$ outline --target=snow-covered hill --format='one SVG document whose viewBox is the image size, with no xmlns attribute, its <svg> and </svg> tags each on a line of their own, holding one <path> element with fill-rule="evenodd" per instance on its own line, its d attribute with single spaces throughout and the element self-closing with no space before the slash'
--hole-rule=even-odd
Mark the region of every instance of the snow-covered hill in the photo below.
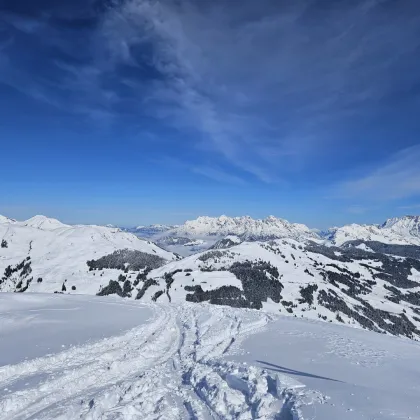
<svg viewBox="0 0 420 420">
<path fill-rule="evenodd" d="M 109 280 L 122 271 L 116 267 L 122 264 L 133 262 L 139 266 L 144 259 L 145 266 L 156 267 L 176 258 L 173 254 L 162 249 L 151 242 L 145 241 L 130 233 L 123 232 L 119 229 L 100 226 L 77 225 L 70 226 L 44 216 L 37 216 L 22 222 L 7 220 L 0 224 L 0 291 L 21 291 L 28 290 L 38 292 L 60 292 L 64 289 L 69 291 L 93 294 L 97 293 L 99 284 L 108 284 Z M 96 273 L 88 268 L 87 262 L 91 260 L 98 260 L 106 256 L 114 256 L 114 261 L 102 261 L 103 265 L 115 267 L 102 274 L 101 278 L 96 278 Z"/>
<path fill-rule="evenodd" d="M 390 255 L 356 247 L 339 248 L 322 246 L 318 244 L 303 244 L 290 239 L 265 242 L 246 242 L 225 250 L 212 250 L 177 261 L 151 271 L 142 283 L 136 297 L 143 301 L 176 302 L 207 302 L 238 307 L 262 309 L 271 312 L 352 325 L 386 333 L 420 338 L 420 261 L 411 257 L 420 254 L 420 247 L 408 246 L 387 249 L 399 255 Z M 370 244 L 375 249 L 375 243 Z"/>
<path fill-rule="evenodd" d="M 389 219 L 381 225 L 363 225 L 353 224 L 332 228 L 325 232 L 324 237 L 336 245 L 341 245 L 348 241 L 357 240 L 376 241 L 391 244 L 409 244 L 420 245 L 420 216 L 405 216 Z"/>
</svg>

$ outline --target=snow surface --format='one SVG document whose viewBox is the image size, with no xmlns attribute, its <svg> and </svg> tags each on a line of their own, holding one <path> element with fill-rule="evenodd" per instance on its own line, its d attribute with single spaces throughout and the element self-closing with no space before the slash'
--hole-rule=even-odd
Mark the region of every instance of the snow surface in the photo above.
<svg viewBox="0 0 420 420">
<path fill-rule="evenodd" d="M 146 321 L 151 317 L 152 311 L 143 305 L 125 302 L 115 297 L 106 299 L 92 296 L 74 295 L 74 296 L 50 294 L 20 294 L 0 293 L 0 357 L 0 365 L 21 363 L 26 359 L 32 359 L 45 356 L 49 353 L 55 353 L 72 346 L 84 344 L 89 341 L 117 335 Z"/>
<path fill-rule="evenodd" d="M 269 374 L 290 377 L 305 386 L 306 398 L 312 394 L 315 404 L 300 406 L 300 418 L 305 419 L 341 420 L 420 419 L 420 403 L 419 396 L 420 386 L 419 343 L 403 339 L 348 328 L 340 325 L 324 324 L 320 322 L 279 317 L 264 331 L 247 338 L 238 349 L 234 349 L 236 354 L 232 359 L 265 368 Z M 299 397 L 292 392 L 289 404 L 295 408 L 301 404 Z"/>
<path fill-rule="evenodd" d="M 1 335 L 2 364 L 0 368 L 0 410 L 2 419 L 200 419 L 369 420 L 419 419 L 420 366 L 418 360 L 420 345 L 415 342 L 339 326 L 272 315 L 257 311 L 216 306 L 191 304 L 143 305 L 132 301 L 78 296 L 3 294 L 0 301 Z M 37 353 L 36 345 L 43 343 L 42 337 L 46 337 L 50 348 Z M 94 317 L 81 329 L 81 319 L 89 313 Z M 9 353 L 26 354 L 27 359 Z M 46 324 L 53 332 L 44 332 Z M 113 318 L 112 327 L 106 320 Z"/>
</svg>

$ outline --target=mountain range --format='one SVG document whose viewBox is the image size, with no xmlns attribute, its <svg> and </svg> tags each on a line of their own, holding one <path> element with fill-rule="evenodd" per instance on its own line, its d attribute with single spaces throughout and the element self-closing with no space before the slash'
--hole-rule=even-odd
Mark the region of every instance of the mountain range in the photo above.
<svg viewBox="0 0 420 420">
<path fill-rule="evenodd" d="M 157 225 L 143 226 L 126 230 L 141 237 L 151 239 L 165 249 L 187 256 L 206 249 L 219 246 L 218 242 L 228 236 L 236 238 L 234 242 L 255 241 L 265 241 L 271 239 L 291 238 L 300 241 L 311 240 L 326 244 L 340 245 L 352 240 L 378 241 L 383 243 L 407 245 L 420 245 L 420 216 L 407 216 L 389 219 L 380 225 L 367 225 L 351 224 L 340 227 L 333 227 L 323 232 L 298 223 L 291 223 L 286 220 L 272 216 L 262 219 L 254 219 L 248 216 L 238 217 L 228 217 L 223 215 L 219 217 L 210 217 L 204 216 L 188 221 L 181 225 Z"/>
<path fill-rule="evenodd" d="M 178 235 L 199 246 L 198 236 L 215 241 L 211 248 L 185 258 L 161 248 L 150 239 L 144 239 L 118 228 L 88 225 L 67 225 L 44 216 L 36 216 L 23 222 L 0 217 L 0 291 L 17 292 L 72 293 L 114 295 L 143 301 L 174 302 L 207 302 L 213 304 L 261 310 L 269 312 L 346 324 L 388 334 L 401 335 L 414 339 L 420 338 L 420 247 L 417 243 L 419 217 L 410 216 L 386 221 L 383 225 L 373 226 L 351 225 L 330 230 L 324 235 L 303 226 L 272 217 L 262 220 L 247 218 L 200 218 L 160 233 L 175 241 Z M 270 225 L 276 226 L 270 233 Z"/>
</svg>

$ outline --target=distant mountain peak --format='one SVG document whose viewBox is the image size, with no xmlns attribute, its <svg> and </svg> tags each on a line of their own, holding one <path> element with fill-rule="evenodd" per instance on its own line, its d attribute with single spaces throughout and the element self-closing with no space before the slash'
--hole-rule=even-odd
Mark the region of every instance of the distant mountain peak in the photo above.
<svg viewBox="0 0 420 420">
<path fill-rule="evenodd" d="M 2 215 L 0 215 L 0 224 L 5 223 L 13 223 L 17 221 L 14 219 L 12 219 Z"/>
<path fill-rule="evenodd" d="M 420 224 L 420 216 L 410 215 L 404 215 L 406 216 L 399 217 L 395 217 L 387 219 L 381 226 L 383 228 L 390 228 L 395 225 L 398 224 Z"/>
<path fill-rule="evenodd" d="M 65 227 L 69 227 L 69 225 L 64 224 L 58 220 L 53 218 L 50 218 L 46 216 L 42 215 L 37 215 L 21 223 L 25 226 L 27 226 L 44 230 L 52 230 Z"/>
<path fill-rule="evenodd" d="M 376 241 L 386 243 L 420 245 L 420 216 L 413 216 L 408 216 L 396 217 L 387 219 L 383 224 L 379 225 L 374 224 L 370 225 L 349 224 L 338 228 L 332 228 L 325 232 L 323 236 L 334 244 L 339 245 L 352 240 L 359 240 Z"/>
<path fill-rule="evenodd" d="M 254 219 L 250 216 L 230 217 L 223 215 L 218 217 L 201 216 L 196 219 L 187 221 L 182 225 L 167 232 L 167 234 L 175 236 L 217 236 L 224 237 L 228 235 L 234 235 L 242 237 L 244 240 L 249 239 L 255 240 L 260 239 L 278 238 L 287 237 L 298 239 L 318 238 L 318 234 L 303 224 L 290 223 L 286 220 L 278 218 L 272 215 L 262 219 Z"/>
</svg>

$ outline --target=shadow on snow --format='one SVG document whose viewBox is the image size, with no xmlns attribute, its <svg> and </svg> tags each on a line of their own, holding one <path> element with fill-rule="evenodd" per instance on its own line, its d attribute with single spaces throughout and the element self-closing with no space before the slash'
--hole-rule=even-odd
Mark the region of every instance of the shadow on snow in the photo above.
<svg viewBox="0 0 420 420">
<path fill-rule="evenodd" d="M 331 378 L 321 376 L 309 373 L 283 367 L 282 366 L 267 362 L 259 360 L 255 361 L 259 363 L 265 365 L 266 368 L 273 371 L 289 375 L 295 375 L 299 376 L 312 378 L 325 380 L 344 383 L 343 382 L 343 381 Z"/>
</svg>

